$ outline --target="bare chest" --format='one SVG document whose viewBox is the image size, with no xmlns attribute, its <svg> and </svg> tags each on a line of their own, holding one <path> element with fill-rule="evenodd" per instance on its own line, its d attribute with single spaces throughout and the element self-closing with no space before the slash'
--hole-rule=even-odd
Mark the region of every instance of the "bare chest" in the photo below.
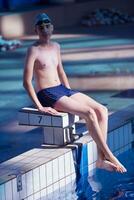
<svg viewBox="0 0 134 200">
<path fill-rule="evenodd" d="M 43 69 L 41 70 L 45 69 L 48 69 L 57 67 L 58 63 L 58 56 L 56 51 L 52 51 L 52 50 L 50 51 L 45 51 L 41 52 L 43 51 L 39 52 L 39 53 L 35 62 L 36 69 Z"/>
</svg>

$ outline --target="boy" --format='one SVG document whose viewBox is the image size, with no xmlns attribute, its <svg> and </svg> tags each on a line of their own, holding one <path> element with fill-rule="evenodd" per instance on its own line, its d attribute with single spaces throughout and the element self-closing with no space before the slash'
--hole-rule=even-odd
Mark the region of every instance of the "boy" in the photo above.
<svg viewBox="0 0 134 200">
<path fill-rule="evenodd" d="M 54 115 L 58 113 L 58 111 L 67 112 L 73 114 L 79 115 L 81 118 L 85 119 L 87 127 L 92 137 L 97 144 L 98 154 L 98 158 L 96 162 L 96 167 L 104 169 L 110 171 L 116 171 L 122 173 L 126 172 L 125 168 L 112 153 L 106 143 L 107 137 L 108 112 L 106 107 L 105 107 L 86 95 L 70 88 L 70 86 L 62 65 L 60 51 L 60 44 L 51 41 L 51 37 L 53 30 L 53 26 L 50 18 L 45 13 L 41 13 L 36 17 L 35 22 L 35 30 L 39 37 L 39 39 L 28 49 L 27 53 L 25 66 L 23 80 L 23 84 L 29 95 L 33 101 L 35 105 L 40 112 L 46 112 Z M 32 81 L 34 75 L 35 86 L 33 88 Z"/>
</svg>

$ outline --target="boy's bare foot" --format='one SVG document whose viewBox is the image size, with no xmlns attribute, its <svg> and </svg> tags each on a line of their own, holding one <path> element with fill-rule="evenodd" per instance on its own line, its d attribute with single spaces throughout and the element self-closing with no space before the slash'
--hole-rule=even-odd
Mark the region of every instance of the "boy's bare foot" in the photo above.
<svg viewBox="0 0 134 200">
<path fill-rule="evenodd" d="M 117 167 L 117 172 L 123 173 L 127 172 L 126 168 L 122 165 L 116 157 L 112 155 L 113 156 L 109 156 L 109 158 L 105 158 Z"/>
<path fill-rule="evenodd" d="M 113 172 L 111 171 L 117 171 L 118 170 L 116 165 L 107 160 L 97 160 L 96 163 L 96 167 L 101 169 L 105 169 L 105 170 Z"/>
</svg>

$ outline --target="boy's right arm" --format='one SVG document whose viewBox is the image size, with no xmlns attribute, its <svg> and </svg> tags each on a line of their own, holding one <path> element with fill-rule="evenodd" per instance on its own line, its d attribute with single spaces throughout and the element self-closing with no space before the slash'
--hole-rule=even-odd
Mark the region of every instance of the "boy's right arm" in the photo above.
<svg viewBox="0 0 134 200">
<path fill-rule="evenodd" d="M 39 101 L 36 94 L 32 84 L 33 72 L 34 64 L 36 57 L 36 49 L 34 47 L 30 47 L 27 52 L 26 57 L 24 70 L 23 77 L 23 85 L 26 90 L 34 103 L 37 108 L 37 109 L 41 109 L 42 106 Z"/>
</svg>

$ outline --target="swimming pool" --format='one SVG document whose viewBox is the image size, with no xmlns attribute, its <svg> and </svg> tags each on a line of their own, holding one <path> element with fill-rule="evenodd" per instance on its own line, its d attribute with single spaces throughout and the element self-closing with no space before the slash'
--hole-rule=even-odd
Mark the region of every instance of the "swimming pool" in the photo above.
<svg viewBox="0 0 134 200">
<path fill-rule="evenodd" d="M 58 200 L 62 199 L 63 200 L 116 200 L 114 199 L 122 200 L 126 199 L 129 200 L 133 200 L 134 198 L 134 149 L 131 149 L 118 156 L 119 160 L 125 165 L 128 171 L 126 174 L 110 173 L 103 170 L 101 170 L 97 169 L 94 175 L 95 176 L 87 177 L 87 175 L 81 177 L 77 182 L 72 185 L 71 184 L 62 189 L 62 191 L 53 194 L 47 198 L 42 196 L 41 200 L 47 200 L 51 199 Z"/>
<path fill-rule="evenodd" d="M 64 147 L 44 146 L 32 149 L 23 153 L 18 156 L 4 162 L 0 164 L 0 189 L 1 199 L 8 200 L 61 200 L 59 199 L 66 200 L 106 200 L 117 199 L 116 197 L 120 195 L 122 199 L 133 199 L 133 194 L 134 174 L 133 170 L 134 162 L 134 149 L 132 148 L 134 139 L 134 105 L 110 115 L 108 138 L 108 144 L 111 150 L 128 170 L 126 174 L 113 173 L 98 169 L 95 168 L 95 165 L 97 157 L 97 148 L 95 143 L 89 134 L 86 134 L 87 133 L 85 125 L 80 127 L 85 134 L 77 140 L 73 144 L 69 144 Z"/>
</svg>

